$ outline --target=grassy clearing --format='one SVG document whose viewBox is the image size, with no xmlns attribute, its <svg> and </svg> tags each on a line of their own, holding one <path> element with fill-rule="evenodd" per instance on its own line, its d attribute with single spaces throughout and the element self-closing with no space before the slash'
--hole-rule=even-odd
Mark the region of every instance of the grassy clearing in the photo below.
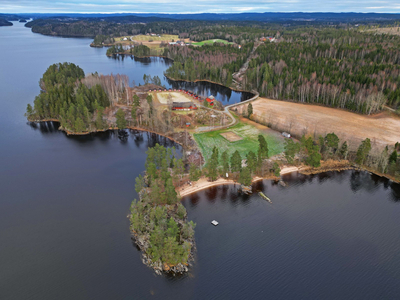
<svg viewBox="0 0 400 300">
<path fill-rule="evenodd" d="M 208 160 L 211 156 L 213 147 L 216 146 L 219 150 L 219 154 L 227 150 L 230 156 L 237 150 L 238 150 L 243 159 L 250 151 L 257 153 L 259 144 L 258 141 L 258 135 L 262 133 L 268 143 L 269 151 L 269 157 L 283 152 L 284 148 L 283 141 L 276 137 L 271 135 L 267 135 L 263 133 L 258 129 L 252 125 L 239 122 L 239 123 L 229 128 L 205 133 L 194 134 L 194 137 L 205 159 Z M 220 135 L 223 133 L 228 132 L 231 131 L 242 137 L 244 139 L 234 142 L 230 142 Z"/>
<path fill-rule="evenodd" d="M 219 39 L 210 39 L 212 40 L 207 40 L 199 42 L 193 43 L 191 44 L 197 46 L 201 46 L 205 44 L 212 44 L 216 42 L 220 43 L 229 44 L 234 44 L 231 42 L 229 42 L 225 40 Z"/>
</svg>

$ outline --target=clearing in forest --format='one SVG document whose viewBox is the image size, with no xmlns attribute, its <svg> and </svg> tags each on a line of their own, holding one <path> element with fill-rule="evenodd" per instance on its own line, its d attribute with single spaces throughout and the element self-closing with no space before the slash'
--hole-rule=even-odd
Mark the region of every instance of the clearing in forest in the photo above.
<svg viewBox="0 0 400 300">
<path fill-rule="evenodd" d="M 229 44 L 233 44 L 233 43 L 226 40 L 218 39 L 210 39 L 212 40 L 207 40 L 199 42 L 193 43 L 191 44 L 197 46 L 201 46 L 205 44 L 212 44 L 216 42 L 218 43 Z"/>
<path fill-rule="evenodd" d="M 237 134 L 231 131 L 227 131 L 229 132 L 225 132 L 221 133 L 221 137 L 222 136 L 230 142 L 235 142 L 243 139 L 241 138 L 243 137 L 241 137 Z"/>
<path fill-rule="evenodd" d="M 262 134 L 265 138 L 268 144 L 269 152 L 269 157 L 283 152 L 284 148 L 284 138 L 282 137 L 271 134 L 267 134 L 262 130 L 250 124 L 247 124 L 240 121 L 239 123 L 229 128 L 209 132 L 194 134 L 194 137 L 206 161 L 211 157 L 213 147 L 215 146 L 219 149 L 220 156 L 226 149 L 230 157 L 237 149 L 243 159 L 251 151 L 257 153 L 259 145 L 258 139 L 258 135 Z M 242 137 L 242 139 L 235 142 L 231 142 L 221 135 L 228 132 L 232 132 L 237 135 Z"/>
</svg>

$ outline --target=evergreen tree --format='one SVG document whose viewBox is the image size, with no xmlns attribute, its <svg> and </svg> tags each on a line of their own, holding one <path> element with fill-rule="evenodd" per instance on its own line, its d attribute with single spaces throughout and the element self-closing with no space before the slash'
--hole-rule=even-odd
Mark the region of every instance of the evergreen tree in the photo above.
<svg viewBox="0 0 400 300">
<path fill-rule="evenodd" d="M 230 160 L 231 166 L 231 171 L 234 172 L 239 172 L 241 169 L 241 162 L 242 160 L 239 152 L 236 150 L 232 155 Z"/>
<path fill-rule="evenodd" d="M 394 150 L 391 154 L 389 158 L 388 164 L 395 163 L 397 162 L 398 155 L 396 150 Z"/>
<path fill-rule="evenodd" d="M 74 131 L 79 133 L 85 131 L 85 125 L 81 118 L 77 118 L 75 122 Z"/>
<path fill-rule="evenodd" d="M 140 99 L 138 95 L 136 93 L 133 97 L 133 106 L 136 108 L 140 107 Z"/>
<path fill-rule="evenodd" d="M 118 129 L 125 129 L 127 125 L 127 122 L 125 118 L 125 114 L 123 110 L 121 109 L 119 109 L 116 113 L 116 124 Z"/>
<path fill-rule="evenodd" d="M 241 172 L 240 170 L 239 183 L 240 183 L 245 186 L 250 186 L 252 181 L 251 178 L 251 173 L 248 167 L 244 167 L 246 168 L 242 168 Z"/>
<path fill-rule="evenodd" d="M 172 183 L 172 179 L 170 178 L 168 178 L 166 182 L 166 192 L 167 204 L 174 204 L 178 201 L 177 194 L 175 188 Z"/>
<path fill-rule="evenodd" d="M 253 113 L 253 108 L 252 103 L 249 103 L 248 108 L 247 106 L 248 118 L 250 118 Z"/>
<path fill-rule="evenodd" d="M 257 164 L 257 158 L 253 151 L 250 151 L 247 155 L 247 166 L 251 174 L 256 170 Z"/>
<path fill-rule="evenodd" d="M 260 134 L 261 135 L 258 135 L 259 148 L 258 153 L 258 157 L 260 161 L 260 162 L 266 158 L 268 158 L 269 152 L 267 141 L 266 141 L 264 136 Z"/>
<path fill-rule="evenodd" d="M 135 191 L 139 194 L 142 189 L 143 189 L 144 185 L 144 179 L 142 175 L 139 175 L 135 180 L 136 184 L 135 182 Z"/>
<path fill-rule="evenodd" d="M 318 145 L 314 145 L 311 152 L 309 152 L 308 156 L 306 159 L 306 164 L 314 167 L 318 167 L 320 166 L 321 154 L 319 153 L 319 149 Z"/>
<path fill-rule="evenodd" d="M 348 151 L 348 147 L 347 142 L 346 140 L 345 143 L 344 141 L 340 149 L 340 157 L 344 158 L 345 159 L 346 159 Z"/>
<path fill-rule="evenodd" d="M 298 143 L 296 143 L 291 139 L 285 139 L 285 147 L 284 145 L 285 150 L 284 152 L 286 160 L 287 160 L 289 164 L 291 164 L 293 163 L 295 154 L 298 153 L 300 147 Z"/>
<path fill-rule="evenodd" d="M 226 149 L 222 154 L 221 157 L 222 167 L 222 171 L 224 174 L 229 172 L 229 159 L 228 154 Z"/>
<path fill-rule="evenodd" d="M 362 141 L 357 151 L 356 156 L 356 163 L 360 165 L 363 165 L 371 149 L 371 143 L 369 138 L 367 138 L 363 141 Z"/>
<path fill-rule="evenodd" d="M 191 181 L 195 181 L 199 180 L 200 176 L 200 171 L 198 167 L 194 164 L 191 164 L 189 170 L 189 178 Z"/>
</svg>

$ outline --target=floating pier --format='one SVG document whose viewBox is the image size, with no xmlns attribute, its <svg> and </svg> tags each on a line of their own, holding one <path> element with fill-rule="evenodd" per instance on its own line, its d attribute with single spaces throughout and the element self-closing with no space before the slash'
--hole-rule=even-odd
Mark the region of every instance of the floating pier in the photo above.
<svg viewBox="0 0 400 300">
<path fill-rule="evenodd" d="M 217 226 L 219 223 L 215 220 L 211 221 L 211 223 L 215 226 Z"/>
<path fill-rule="evenodd" d="M 270 203 L 272 203 L 272 200 L 271 202 L 270 198 L 267 197 L 263 192 L 259 192 L 259 195 Z"/>
</svg>

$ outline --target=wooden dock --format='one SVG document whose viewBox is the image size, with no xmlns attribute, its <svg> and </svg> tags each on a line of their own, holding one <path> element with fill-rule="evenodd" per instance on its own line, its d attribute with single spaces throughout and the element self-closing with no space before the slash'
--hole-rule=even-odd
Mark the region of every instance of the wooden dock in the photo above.
<svg viewBox="0 0 400 300">
<path fill-rule="evenodd" d="M 267 197 L 263 192 L 259 192 L 259 195 L 270 203 L 272 203 L 272 200 L 271 202 L 270 198 Z"/>
</svg>

